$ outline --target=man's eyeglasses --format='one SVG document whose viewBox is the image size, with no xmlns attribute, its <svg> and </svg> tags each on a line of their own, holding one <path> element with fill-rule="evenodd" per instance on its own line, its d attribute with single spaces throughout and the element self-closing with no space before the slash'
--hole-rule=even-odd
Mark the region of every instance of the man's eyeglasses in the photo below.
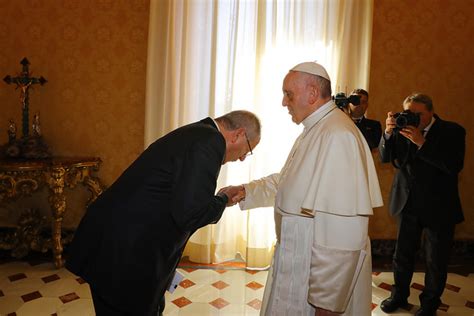
<svg viewBox="0 0 474 316">
<path fill-rule="evenodd" d="M 247 135 L 246 132 L 244 134 L 248 145 L 249 151 L 245 156 L 246 157 L 252 155 L 253 155 L 252 149 Z"/>
</svg>

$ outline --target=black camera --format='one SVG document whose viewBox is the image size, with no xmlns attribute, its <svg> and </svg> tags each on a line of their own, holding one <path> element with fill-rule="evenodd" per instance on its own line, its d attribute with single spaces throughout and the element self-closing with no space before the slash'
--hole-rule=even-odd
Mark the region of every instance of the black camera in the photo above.
<svg viewBox="0 0 474 316">
<path fill-rule="evenodd" d="M 351 95 L 347 98 L 345 94 L 346 93 L 340 92 L 331 98 L 334 100 L 334 101 L 337 107 L 342 108 L 340 109 L 345 108 L 351 103 L 354 105 L 360 105 L 360 96 L 355 94 Z"/>
<path fill-rule="evenodd" d="M 394 132 L 397 132 L 407 126 L 412 126 L 417 127 L 420 123 L 420 115 L 421 114 L 412 112 L 409 110 L 405 110 L 402 112 L 396 113 L 392 116 L 395 118 L 396 127 L 394 128 Z"/>
</svg>

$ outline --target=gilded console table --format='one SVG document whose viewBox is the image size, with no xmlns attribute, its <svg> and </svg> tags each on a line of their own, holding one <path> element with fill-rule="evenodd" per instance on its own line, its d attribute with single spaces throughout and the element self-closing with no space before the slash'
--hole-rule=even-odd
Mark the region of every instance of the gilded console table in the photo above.
<svg viewBox="0 0 474 316">
<path fill-rule="evenodd" d="M 29 160 L 19 159 L 0 159 L 0 201 L 11 201 L 21 197 L 29 195 L 43 187 L 49 188 L 49 195 L 48 199 L 51 210 L 52 249 L 54 257 L 54 262 L 57 268 L 62 267 L 64 262 L 62 255 L 63 250 L 61 236 L 61 231 L 63 216 L 66 209 L 66 201 L 65 188 L 75 188 L 78 184 L 82 184 L 91 192 L 91 196 L 87 203 L 88 204 L 95 200 L 102 192 L 102 187 L 98 178 L 93 176 L 93 173 L 98 170 L 101 162 L 100 158 L 62 157 L 52 157 L 54 158 Z"/>
</svg>

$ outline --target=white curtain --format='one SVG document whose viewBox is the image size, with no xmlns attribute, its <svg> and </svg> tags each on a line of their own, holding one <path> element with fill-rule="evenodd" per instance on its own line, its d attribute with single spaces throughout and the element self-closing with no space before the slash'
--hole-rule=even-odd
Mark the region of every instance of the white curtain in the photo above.
<svg viewBox="0 0 474 316">
<path fill-rule="evenodd" d="M 353 88 L 368 88 L 373 0 L 156 0 L 151 0 L 147 76 L 145 146 L 159 137 L 178 127 L 209 116 L 215 117 L 235 109 L 245 109 L 256 113 L 262 121 L 262 140 L 252 156 L 241 162 L 235 162 L 222 167 L 218 183 L 218 188 L 230 184 L 239 184 L 279 171 L 294 140 L 302 127 L 293 124 L 285 108 L 281 106 L 282 93 L 281 88 L 283 78 L 290 68 L 299 62 L 315 60 L 325 66 L 332 80 L 333 92 L 350 92 Z M 245 259 L 249 267 L 260 268 L 270 264 L 274 237 L 273 209 L 260 209 L 249 211 L 241 211 L 236 207 L 226 209 L 220 223 L 202 228 L 192 236 L 185 251 L 192 261 L 207 263 L 220 262 L 234 258 L 238 253 Z"/>
</svg>

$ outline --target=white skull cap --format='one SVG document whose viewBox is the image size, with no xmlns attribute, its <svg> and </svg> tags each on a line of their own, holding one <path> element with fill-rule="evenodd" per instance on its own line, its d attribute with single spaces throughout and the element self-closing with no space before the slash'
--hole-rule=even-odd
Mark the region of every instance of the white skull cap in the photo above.
<svg viewBox="0 0 474 316">
<path fill-rule="evenodd" d="M 315 62 L 303 62 L 293 67 L 290 71 L 296 71 L 303 72 L 322 77 L 330 81 L 329 75 L 323 66 Z"/>
</svg>

